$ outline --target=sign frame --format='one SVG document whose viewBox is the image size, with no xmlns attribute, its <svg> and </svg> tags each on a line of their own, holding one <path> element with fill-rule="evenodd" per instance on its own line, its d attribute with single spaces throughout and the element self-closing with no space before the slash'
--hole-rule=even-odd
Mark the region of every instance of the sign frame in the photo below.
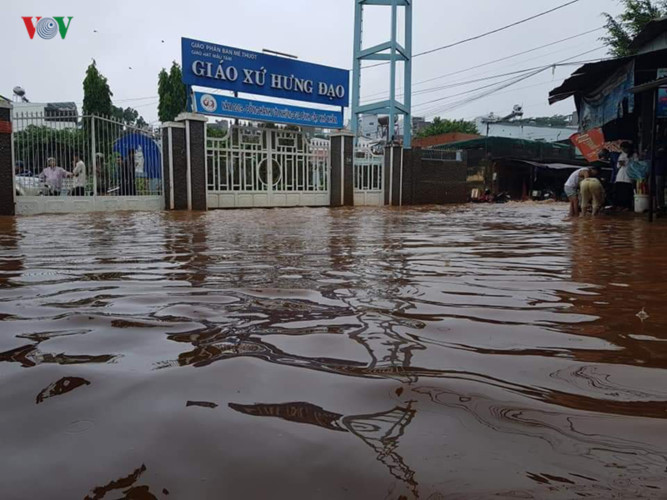
<svg viewBox="0 0 667 500">
<path fill-rule="evenodd" d="M 192 93 L 193 111 L 202 114 L 255 121 L 265 121 L 293 125 L 335 129 L 344 129 L 343 111 L 339 111 L 315 109 L 262 101 L 238 98 L 205 92 L 196 91 Z"/>
<path fill-rule="evenodd" d="M 192 39 L 183 37 L 181 41 L 182 61 L 182 82 L 189 86 L 196 86 L 305 102 L 341 107 L 349 107 L 349 70 L 316 64 Z"/>
</svg>

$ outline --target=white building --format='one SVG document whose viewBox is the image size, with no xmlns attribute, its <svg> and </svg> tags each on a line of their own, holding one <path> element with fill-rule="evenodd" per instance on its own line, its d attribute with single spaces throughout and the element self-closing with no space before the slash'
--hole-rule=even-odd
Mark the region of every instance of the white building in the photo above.
<svg viewBox="0 0 667 500">
<path fill-rule="evenodd" d="M 13 102 L 12 114 L 13 130 L 18 132 L 31 125 L 36 126 L 44 126 L 56 129 L 76 128 L 78 121 L 78 111 L 75 102 L 38 103 L 28 102 Z"/>
<path fill-rule="evenodd" d="M 536 141 L 551 142 L 556 142 L 566 140 L 578 131 L 576 125 L 561 127 L 555 127 L 509 121 L 493 121 L 493 118 L 485 117 L 478 117 L 475 122 L 479 134 L 483 136 L 512 138 Z"/>
<path fill-rule="evenodd" d="M 360 135 L 372 139 L 379 140 L 386 139 L 387 131 L 388 116 L 367 115 L 363 115 L 360 120 L 359 127 Z M 430 124 L 422 117 L 412 117 L 412 129 L 413 137 L 422 129 Z M 404 118 L 397 116 L 394 126 L 394 135 L 400 137 L 404 135 Z"/>
<path fill-rule="evenodd" d="M 361 136 L 370 138 L 375 139 L 379 139 L 382 137 L 383 129 L 379 122 L 379 116 L 375 115 L 363 115 L 359 122 L 359 131 Z"/>
</svg>

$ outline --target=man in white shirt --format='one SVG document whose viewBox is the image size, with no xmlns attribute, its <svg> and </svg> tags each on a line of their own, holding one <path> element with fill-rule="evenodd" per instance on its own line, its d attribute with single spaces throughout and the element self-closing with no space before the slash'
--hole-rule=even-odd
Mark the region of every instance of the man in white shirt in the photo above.
<svg viewBox="0 0 667 500">
<path fill-rule="evenodd" d="M 569 201 L 570 205 L 569 213 L 570 217 L 575 217 L 579 215 L 579 185 L 581 181 L 589 176 L 589 168 L 585 167 L 577 170 L 572 173 L 567 180 L 564 186 L 564 190 Z"/>
<path fill-rule="evenodd" d="M 621 145 L 622 152 L 617 161 L 617 171 L 614 183 L 614 203 L 615 207 L 623 211 L 632 211 L 634 204 L 634 185 L 628 173 L 628 169 L 630 161 L 630 155 L 632 151 L 632 147 L 629 143 L 625 142 Z"/>
<path fill-rule="evenodd" d="M 47 195 L 58 196 L 62 188 L 63 179 L 72 175 L 62 168 L 56 165 L 56 161 L 54 157 L 47 158 L 47 167 L 43 169 L 43 170 L 39 177 L 46 185 L 48 189 Z"/>
<path fill-rule="evenodd" d="M 81 159 L 78 153 L 75 153 L 73 162 L 75 166 L 73 170 L 72 175 L 74 178 L 74 186 L 71 195 L 74 196 L 82 196 L 85 194 L 86 182 L 86 170 L 85 163 Z"/>
</svg>

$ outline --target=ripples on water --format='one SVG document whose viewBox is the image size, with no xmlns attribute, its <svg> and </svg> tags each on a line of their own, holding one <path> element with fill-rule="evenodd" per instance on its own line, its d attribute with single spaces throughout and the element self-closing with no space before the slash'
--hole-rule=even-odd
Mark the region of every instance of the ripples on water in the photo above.
<svg viewBox="0 0 667 500">
<path fill-rule="evenodd" d="M 667 287 L 667 225 L 630 218 L 563 221 L 564 206 L 507 206 L 393 209 L 309 209 L 48 216 L 0 219 L 0 488 L 2 498 L 481 498 L 667 497 Z M 650 318 L 643 321 L 635 315 L 644 307 Z"/>
</svg>

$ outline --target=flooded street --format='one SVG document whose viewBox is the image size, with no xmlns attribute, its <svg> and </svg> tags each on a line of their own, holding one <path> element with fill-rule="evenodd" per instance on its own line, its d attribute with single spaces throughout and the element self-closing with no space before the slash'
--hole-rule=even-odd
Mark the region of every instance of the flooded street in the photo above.
<svg viewBox="0 0 667 500">
<path fill-rule="evenodd" d="M 652 225 L 634 216 L 564 221 L 566 205 L 506 205 L 408 208 L 404 209 L 288 209 L 175 213 L 128 213 L 0 218 L 0 495 L 1 499 L 88 499 L 349 498 L 357 499 L 532 498 L 667 498 L 667 224 L 663 219 Z"/>
</svg>

